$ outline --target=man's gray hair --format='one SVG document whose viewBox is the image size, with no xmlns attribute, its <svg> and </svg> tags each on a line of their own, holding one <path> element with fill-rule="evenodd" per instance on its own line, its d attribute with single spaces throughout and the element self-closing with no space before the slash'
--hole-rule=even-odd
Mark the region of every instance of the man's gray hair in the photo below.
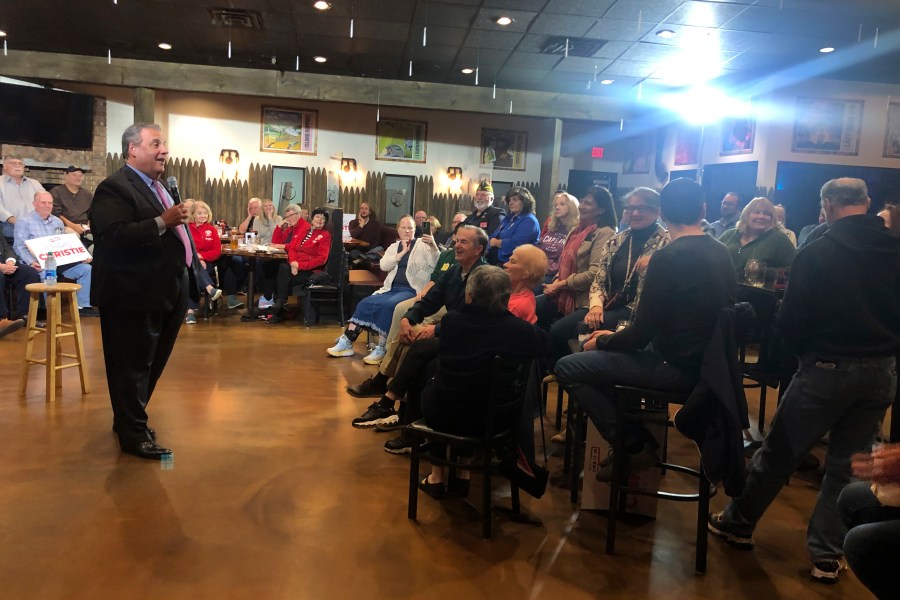
<svg viewBox="0 0 900 600">
<path fill-rule="evenodd" d="M 868 201 L 868 193 L 866 184 L 863 180 L 854 178 L 844 177 L 830 180 L 823 185 L 820 192 L 820 197 L 823 199 L 827 197 L 838 206 L 865 205 Z"/>
<path fill-rule="evenodd" d="M 473 225 L 463 224 L 457 229 L 457 233 L 462 230 L 471 231 L 475 234 L 475 240 L 482 248 L 481 256 L 482 256 L 487 252 L 489 240 L 487 235 L 484 230 L 479 227 Z"/>
<path fill-rule="evenodd" d="M 296 204 L 290 204 L 285 207 L 284 212 L 285 214 L 292 211 L 297 214 L 300 215 L 302 214 L 302 209 L 300 205 Z"/>
<path fill-rule="evenodd" d="M 132 143 L 139 146 L 142 139 L 141 133 L 143 129 L 153 129 L 161 132 L 161 128 L 158 124 L 142 122 L 130 125 L 124 132 L 122 136 L 122 154 L 123 160 L 127 160 L 129 145 Z"/>
<path fill-rule="evenodd" d="M 470 305 L 484 307 L 490 312 L 503 312 L 507 310 L 511 291 L 511 282 L 508 274 L 502 269 L 498 267 L 485 265 L 474 269 L 469 276 L 466 285 L 466 297 Z"/>
</svg>

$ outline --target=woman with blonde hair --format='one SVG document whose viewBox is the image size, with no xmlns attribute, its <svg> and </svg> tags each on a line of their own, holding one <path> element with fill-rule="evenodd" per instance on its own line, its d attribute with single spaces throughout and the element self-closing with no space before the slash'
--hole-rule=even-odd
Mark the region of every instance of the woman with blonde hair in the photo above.
<svg viewBox="0 0 900 600">
<path fill-rule="evenodd" d="M 275 205 L 271 199 L 263 199 L 261 206 L 261 210 L 259 216 L 255 219 L 254 224 L 257 231 L 257 243 L 265 245 L 271 244 L 274 231 L 282 223 L 282 217 L 277 214 Z"/>
<path fill-rule="evenodd" d="M 727 246 L 731 252 L 738 281 L 743 281 L 747 260 L 755 259 L 764 262 L 767 268 L 781 268 L 790 266 L 796 254 L 796 249 L 788 237 L 777 228 L 774 205 L 766 197 L 756 197 L 745 206 L 736 227 L 727 231 L 718 240 Z"/>
<path fill-rule="evenodd" d="M 508 306 L 510 312 L 516 316 L 532 324 L 537 322 L 535 297 L 533 288 L 541 282 L 547 269 L 547 258 L 545 253 L 539 248 L 533 245 L 524 245 L 516 248 L 508 261 L 503 266 L 509 276 L 512 285 Z"/>
<path fill-rule="evenodd" d="M 568 233 L 579 225 L 579 213 L 578 209 L 579 203 L 575 197 L 564 191 L 558 191 L 553 197 L 551 204 L 551 213 L 545 222 L 541 232 L 538 245 L 548 258 L 548 266 L 545 276 L 544 283 L 551 283 L 559 268 L 559 261 Z"/>
<path fill-rule="evenodd" d="M 213 278 L 216 264 L 221 255 L 221 244 L 218 230 L 212 223 L 212 213 L 208 204 L 201 200 L 194 200 L 189 219 L 189 227 L 199 259 L 200 267 L 197 271 L 199 283 L 206 293 L 210 302 L 218 299 L 222 294 L 222 290 L 215 287 Z M 196 301 L 189 300 L 189 306 L 185 321 L 188 325 L 197 323 L 195 312 L 199 306 Z"/>
</svg>

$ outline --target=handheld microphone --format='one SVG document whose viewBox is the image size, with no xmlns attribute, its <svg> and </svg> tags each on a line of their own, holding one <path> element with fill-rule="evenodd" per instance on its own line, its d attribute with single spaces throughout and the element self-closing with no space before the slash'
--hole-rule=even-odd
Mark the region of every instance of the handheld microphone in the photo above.
<svg viewBox="0 0 900 600">
<path fill-rule="evenodd" d="M 175 176 L 171 176 L 167 178 L 167 182 L 169 189 L 170 194 L 173 200 L 173 204 L 181 204 L 181 199 L 179 191 L 177 185 L 177 180 Z"/>
</svg>

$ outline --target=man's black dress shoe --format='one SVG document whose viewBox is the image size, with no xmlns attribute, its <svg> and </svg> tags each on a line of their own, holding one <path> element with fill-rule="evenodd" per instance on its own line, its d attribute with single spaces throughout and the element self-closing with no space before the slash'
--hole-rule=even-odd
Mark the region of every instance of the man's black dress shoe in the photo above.
<svg viewBox="0 0 900 600">
<path fill-rule="evenodd" d="M 172 450 L 160 446 L 154 441 L 145 441 L 136 446 L 130 446 L 122 445 L 121 449 L 123 453 L 131 454 L 145 459 L 158 460 L 167 455 L 172 454 Z"/>
</svg>

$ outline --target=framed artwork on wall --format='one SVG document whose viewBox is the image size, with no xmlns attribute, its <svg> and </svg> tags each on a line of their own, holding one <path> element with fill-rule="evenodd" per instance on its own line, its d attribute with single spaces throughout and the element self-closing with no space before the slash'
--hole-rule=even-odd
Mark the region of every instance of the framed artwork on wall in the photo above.
<svg viewBox="0 0 900 600">
<path fill-rule="evenodd" d="M 622 174 L 649 174 L 653 160 L 654 137 L 649 135 L 628 139 L 625 144 L 625 152 L 622 170 Z"/>
<path fill-rule="evenodd" d="M 422 122 L 382 119 L 376 123 L 376 142 L 375 159 L 380 160 L 387 160 L 418 163 L 426 163 L 426 151 L 427 123 Z"/>
<path fill-rule="evenodd" d="M 413 214 L 413 205 L 415 194 L 415 177 L 411 176 L 395 175 L 386 174 L 384 178 L 386 206 L 383 223 L 389 225 L 393 226 L 401 216 L 408 214 Z"/>
<path fill-rule="evenodd" d="M 313 155 L 317 154 L 317 126 L 318 110 L 301 110 L 263 106 L 261 118 L 261 134 L 260 151 Z"/>
<path fill-rule="evenodd" d="M 745 154 L 751 154 L 754 148 L 756 119 L 741 117 L 724 118 L 721 123 L 721 142 L 719 155 L 723 156 Z"/>
<path fill-rule="evenodd" d="M 792 147 L 793 152 L 819 154 L 846 155 L 857 156 L 859 151 L 864 101 L 823 98 L 809 98 L 801 97 L 797 99 Z"/>
<path fill-rule="evenodd" d="M 495 169 L 522 171 L 526 170 L 527 132 L 523 132 L 483 128 L 482 132 L 481 147 L 481 165 L 490 165 Z"/>
<path fill-rule="evenodd" d="M 890 102 L 888 106 L 887 122 L 886 127 L 883 156 L 889 158 L 900 158 L 900 103 Z"/>
<path fill-rule="evenodd" d="M 285 208 L 290 204 L 303 204 L 305 193 L 305 182 L 306 168 L 272 166 L 272 192 L 278 214 L 283 215 Z"/>
<path fill-rule="evenodd" d="M 674 166 L 692 165 L 697 164 L 698 160 L 700 143 L 700 128 L 686 125 L 676 127 L 675 138 L 675 147 Z"/>
</svg>

